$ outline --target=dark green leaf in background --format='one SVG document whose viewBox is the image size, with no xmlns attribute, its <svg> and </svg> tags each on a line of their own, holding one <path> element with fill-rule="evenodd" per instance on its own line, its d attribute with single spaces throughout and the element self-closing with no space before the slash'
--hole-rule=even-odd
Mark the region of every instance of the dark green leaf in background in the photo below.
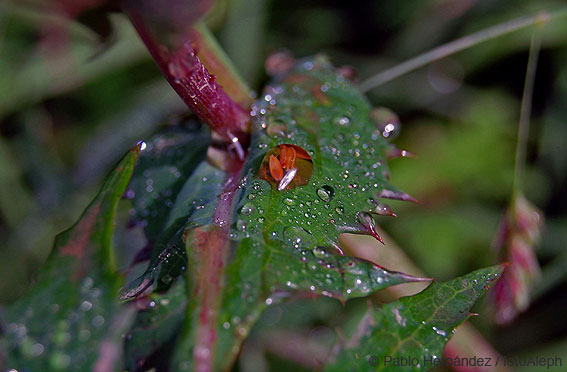
<svg viewBox="0 0 567 372">
<path fill-rule="evenodd" d="M 121 354 L 114 351 L 120 350 L 121 337 L 133 318 L 135 308 L 121 306 L 117 296 L 122 280 L 115 270 L 112 246 L 112 236 L 116 207 L 130 179 L 140 150 L 139 145 L 128 153 L 110 174 L 99 192 L 75 225 L 58 236 L 51 254 L 39 275 L 36 285 L 23 297 L 5 309 L 1 319 L 4 338 L 0 340 L 2 347 L 7 353 L 4 367 L 9 369 L 37 371 L 80 370 L 111 371 L 121 362 Z"/>
</svg>

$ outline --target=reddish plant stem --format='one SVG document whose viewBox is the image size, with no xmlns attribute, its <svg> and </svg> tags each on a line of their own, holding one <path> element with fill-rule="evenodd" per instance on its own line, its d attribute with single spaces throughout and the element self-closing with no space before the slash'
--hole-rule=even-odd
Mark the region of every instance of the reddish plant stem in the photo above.
<svg viewBox="0 0 567 372">
<path fill-rule="evenodd" d="M 214 224 L 228 234 L 233 200 L 235 194 L 238 189 L 240 178 L 240 173 L 244 162 L 234 159 L 232 163 L 232 170 L 228 172 L 223 191 L 219 198 L 219 202 L 214 212 L 213 218 Z"/>
<path fill-rule="evenodd" d="M 197 56 L 198 42 L 201 38 L 194 29 L 185 32 L 184 42 L 169 48 L 165 42 L 161 43 L 145 20 L 144 14 L 140 13 L 134 6 L 125 6 L 125 10 L 156 63 L 170 84 L 197 117 L 207 124 L 225 140 L 231 142 L 237 142 L 241 136 L 248 132 L 250 119 L 247 111 L 230 98 L 220 85 L 216 81 L 215 76 L 210 73 Z"/>
<path fill-rule="evenodd" d="M 228 243 L 227 234 L 215 227 L 207 230 L 200 228 L 196 229 L 192 239 L 192 251 L 198 266 L 198 277 L 195 290 L 193 294 L 198 300 L 200 307 L 196 332 L 195 346 L 193 350 L 194 368 L 195 372 L 213 372 L 214 356 L 217 334 L 216 329 L 219 305 L 221 300 L 223 283 L 223 269 L 225 264 L 227 243 Z"/>
<path fill-rule="evenodd" d="M 214 214 L 212 227 L 208 229 L 198 228 L 193 235 L 192 248 L 199 272 L 197 284 L 194 295 L 199 298 L 200 306 L 194 351 L 193 353 L 195 372 L 210 372 L 214 370 L 214 359 L 217 334 L 218 310 L 221 302 L 224 283 L 224 271 L 227 255 L 229 226 L 233 200 L 238 187 L 239 176 L 243 163 L 239 161 L 230 173 L 228 173 L 226 181 Z"/>
</svg>

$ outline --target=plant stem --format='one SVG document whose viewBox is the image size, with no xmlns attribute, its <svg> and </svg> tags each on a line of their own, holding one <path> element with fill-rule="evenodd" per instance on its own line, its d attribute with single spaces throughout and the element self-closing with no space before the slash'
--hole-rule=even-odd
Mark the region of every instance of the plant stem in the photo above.
<svg viewBox="0 0 567 372">
<path fill-rule="evenodd" d="M 233 99 L 236 103 L 245 108 L 249 107 L 252 102 L 250 95 L 251 90 L 242 78 L 234 65 L 205 24 L 199 21 L 195 26 L 200 38 L 198 42 L 200 58 L 205 66 L 216 75 L 216 79 L 225 90 L 229 97 Z"/>
<path fill-rule="evenodd" d="M 503 23 L 460 38 L 446 44 L 442 45 L 379 73 L 367 79 L 360 84 L 359 88 L 364 93 L 410 72 L 433 62 L 481 43 L 512 32 L 520 30 L 541 22 L 562 17 L 567 16 L 567 7 L 553 12 L 542 12 L 534 16 L 524 17 Z"/>
<path fill-rule="evenodd" d="M 532 104 L 533 92 L 537 67 L 537 63 L 541 45 L 541 31 L 547 19 L 542 17 L 536 20 L 534 31 L 531 38 L 530 49 L 526 71 L 524 87 L 521 105 L 519 122 L 518 127 L 517 143 L 515 159 L 513 189 L 512 194 L 514 199 L 521 191 L 526 158 L 526 151 L 529 132 L 530 119 Z"/>
<path fill-rule="evenodd" d="M 238 190 L 240 175 L 243 165 L 242 161 L 235 161 L 231 172 L 227 172 L 225 183 L 214 212 L 212 223 L 189 230 L 186 237 L 186 245 L 188 261 L 188 268 L 186 272 L 187 284 L 187 296 L 191 299 L 186 311 L 186 328 L 180 337 L 180 349 L 184 359 L 191 348 L 193 349 L 194 372 L 211 372 L 215 370 L 215 363 L 217 339 L 217 323 L 224 290 L 229 241 L 230 220 L 233 207 L 234 198 Z M 222 362 L 228 364 L 230 360 Z"/>
<path fill-rule="evenodd" d="M 215 76 L 210 73 L 197 55 L 198 52 L 206 55 L 209 62 L 215 60 L 215 66 L 223 66 L 222 58 L 216 58 L 215 52 L 209 48 L 209 44 L 203 42 L 197 30 L 177 25 L 173 30 L 167 30 L 163 24 L 163 20 L 131 1 L 126 1 L 123 7 L 158 66 L 170 84 L 197 117 L 208 125 L 226 141 L 234 143 L 239 142 L 239 137 L 244 136 L 249 130 L 249 123 L 250 119 L 247 108 L 243 108 L 230 97 L 216 80 Z M 231 68 L 226 68 L 220 73 L 226 75 Z"/>
</svg>

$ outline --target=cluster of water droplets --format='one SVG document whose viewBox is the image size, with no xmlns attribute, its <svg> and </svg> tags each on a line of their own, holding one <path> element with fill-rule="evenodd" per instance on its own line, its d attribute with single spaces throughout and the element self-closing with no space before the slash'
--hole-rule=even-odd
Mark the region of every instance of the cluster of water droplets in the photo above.
<svg viewBox="0 0 567 372">
<path fill-rule="evenodd" d="M 238 209 L 236 230 L 248 237 L 259 234 L 287 240 L 293 247 L 298 248 L 302 245 L 313 247 L 318 244 L 329 245 L 342 232 L 367 232 L 372 228 L 373 220 L 359 218 L 370 214 L 395 215 L 388 206 L 378 201 L 379 192 L 387 187 L 388 172 L 383 155 L 388 145 L 370 120 L 368 105 L 355 89 L 346 83 L 342 75 L 321 73 L 305 77 L 305 85 L 301 80 L 297 83 L 268 86 L 262 98 L 253 105 L 251 114 L 259 130 L 253 140 L 252 154 L 256 153 L 260 155 L 281 144 L 290 143 L 300 146 L 314 159 L 314 174 L 308 185 L 282 192 L 275 192 L 266 181 L 251 178 Z M 306 61 L 300 65 L 297 72 L 316 70 L 318 62 Z M 325 105 L 326 100 L 345 94 L 331 105 Z M 271 206 L 269 212 L 254 205 Z M 269 197 L 272 204 L 264 202 Z"/>
<path fill-rule="evenodd" d="M 21 356 L 29 366 L 49 366 L 50 370 L 68 370 L 71 366 L 83 365 L 89 354 L 79 351 L 89 349 L 93 342 L 95 346 L 106 331 L 108 307 L 102 295 L 103 289 L 94 285 L 96 281 L 89 277 L 84 277 L 78 288 L 70 288 L 80 296 L 73 307 L 69 307 L 68 300 L 60 303 L 50 301 L 56 298 L 72 294 L 61 293 L 57 294 L 46 293 L 45 302 L 37 303 L 12 316 L 15 321 L 8 324 L 5 336 L 9 348 L 18 349 Z M 61 292 L 69 292 L 69 288 L 61 290 Z M 64 284 L 71 287 L 73 284 Z"/>
<path fill-rule="evenodd" d="M 196 148 L 205 151 L 207 141 L 197 127 L 185 132 L 165 133 L 156 136 L 144 142 L 144 149 L 139 157 L 137 166 L 128 188 L 123 196 L 133 201 L 133 207 L 130 211 L 131 216 L 140 226 L 157 225 L 163 222 L 163 214 L 174 206 L 179 188 L 182 183 L 183 169 L 191 159 L 190 152 L 195 152 Z"/>
<path fill-rule="evenodd" d="M 290 75 L 294 83 L 269 86 L 251 109 L 255 129 L 247 164 L 248 172 L 239 185 L 230 237 L 239 242 L 245 241 L 253 247 L 252 252 L 263 252 L 270 249 L 269 275 L 264 276 L 271 294 L 281 294 L 301 290 L 338 298 L 364 296 L 395 281 L 402 282 L 408 278 L 401 278 L 367 262 L 343 256 L 337 238 L 342 232 L 360 232 L 375 235 L 372 214 L 395 215 L 387 205 L 379 202 L 379 194 L 388 184 L 384 152 L 390 146 L 369 118 L 370 107 L 357 90 L 346 82 L 344 76 L 318 70 L 317 62 L 307 61 L 298 67 L 299 76 Z M 268 180 L 259 178 L 266 155 L 281 145 L 296 145 L 309 154 L 313 163 L 313 175 L 306 185 L 280 191 Z M 272 296 L 266 300 L 266 305 L 272 305 L 276 299 Z M 229 328 L 234 327 L 231 319 L 223 323 Z M 242 293 L 247 293 L 246 288 L 242 288 Z"/>
</svg>

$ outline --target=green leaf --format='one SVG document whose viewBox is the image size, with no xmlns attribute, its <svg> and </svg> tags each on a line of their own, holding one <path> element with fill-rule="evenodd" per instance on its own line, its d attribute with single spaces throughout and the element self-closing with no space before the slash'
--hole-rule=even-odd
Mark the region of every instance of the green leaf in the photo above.
<svg viewBox="0 0 567 372">
<path fill-rule="evenodd" d="M 156 306 L 139 314 L 130 335 L 141 339 L 126 342 L 127 352 L 146 368 L 155 368 L 153 355 L 173 352 L 170 367 L 179 371 L 206 368 L 229 369 L 238 353 L 240 345 L 259 316 L 267 307 L 293 295 L 322 295 L 345 301 L 350 298 L 362 297 L 388 286 L 425 279 L 387 270 L 368 261 L 342 255 L 337 239 L 342 232 L 353 232 L 377 236 L 371 213 L 379 214 L 378 196 L 411 199 L 388 184 L 384 152 L 390 148 L 369 118 L 370 106 L 358 90 L 321 57 L 299 63 L 296 70 L 276 85 L 268 87 L 264 96 L 253 108 L 254 124 L 251 147 L 244 165 L 236 160 L 225 163 L 225 172 L 200 159 L 194 149 L 210 144 L 199 132 L 159 135 L 150 141 L 131 184 L 135 219 L 142 222 L 150 240 L 151 258 L 146 271 L 124 289 L 121 298 L 148 301 L 140 296 L 151 289 L 166 291 L 184 270 L 187 302 L 163 309 L 157 299 L 168 299 L 171 293 L 149 296 Z M 266 165 L 270 155 L 281 144 L 293 147 L 296 157 L 297 176 L 281 192 Z M 147 323 L 148 316 L 165 325 L 163 333 Z M 172 156 L 163 156 L 168 150 L 167 143 L 174 144 Z M 171 177 L 171 169 L 182 170 L 180 177 Z M 185 321 L 181 324 L 179 309 L 185 309 Z M 177 338 L 172 332 L 177 328 L 183 330 Z M 179 300 L 177 283 L 173 296 Z M 284 161 L 282 153 L 275 153 Z"/>
<path fill-rule="evenodd" d="M 192 122 L 189 127 L 184 127 L 167 130 L 146 141 L 146 147 L 140 156 L 128 188 L 127 196 L 132 198 L 133 205 L 134 219 L 143 225 L 147 237 L 150 242 L 155 242 L 159 237 L 172 223 L 167 218 L 182 188 L 188 181 L 186 176 L 191 174 L 206 156 L 206 150 L 210 142 L 210 134 L 196 123 Z M 192 206 L 187 206 L 189 212 Z"/>
<path fill-rule="evenodd" d="M 147 358 L 159 358 L 164 365 L 168 365 L 168 359 L 171 355 L 172 348 L 167 346 L 174 342 L 184 318 L 188 300 L 185 294 L 184 281 L 179 281 L 168 290 L 168 292 L 161 294 L 154 293 L 144 301 L 144 307 L 137 314 L 131 329 L 125 336 L 124 353 L 125 368 L 130 371 L 134 371 L 143 366 Z"/>
<path fill-rule="evenodd" d="M 115 269 L 112 248 L 112 234 L 116 207 L 127 186 L 140 150 L 138 145 L 124 157 L 110 174 L 97 195 L 74 226 L 57 236 L 52 253 L 40 273 L 35 286 L 25 296 L 6 308 L 2 316 L 3 338 L 0 343 L 6 354 L 5 368 L 10 369 L 39 371 L 80 370 L 111 371 L 120 363 L 121 353 L 115 350 L 121 350 L 121 335 L 133 319 L 134 309 L 129 306 L 123 306 L 118 302 L 117 293 L 123 281 Z"/>
<path fill-rule="evenodd" d="M 217 187 L 222 187 L 215 210 L 209 212 L 209 219 L 197 216 L 197 210 L 189 217 L 184 234 L 188 259 L 186 277 L 189 302 L 184 329 L 177 345 L 171 366 L 178 370 L 194 370 L 206 365 L 223 370 L 230 367 L 251 327 L 265 308 L 287 297 L 298 294 L 323 295 L 343 300 L 362 297 L 389 286 L 423 279 L 387 270 L 367 261 L 342 255 L 336 238 L 344 231 L 376 235 L 371 213 L 377 213 L 377 201 L 383 190 L 390 190 L 388 196 L 407 197 L 388 184 L 384 153 L 389 147 L 369 118 L 370 106 L 357 90 L 324 59 L 318 58 L 298 65 L 296 70 L 279 84 L 267 88 L 265 95 L 254 108 L 255 123 L 251 148 L 239 178 L 237 165 Z M 273 149 L 282 144 L 299 146 L 297 154 L 305 150 L 311 159 L 296 158 L 300 181 L 281 191 L 275 181 L 266 177 L 266 159 Z"/>
<path fill-rule="evenodd" d="M 379 214 L 377 208 L 380 197 L 413 200 L 409 195 L 400 192 L 389 184 L 385 153 L 390 147 L 369 117 L 371 107 L 363 95 L 343 76 L 337 73 L 324 58 L 319 57 L 299 64 L 298 68 L 278 84 L 267 88 L 263 98 L 254 108 L 256 124 L 252 145 L 245 171 L 246 186 L 238 204 L 236 218 L 240 236 L 268 236 L 295 245 L 308 247 L 336 245 L 336 239 L 341 233 L 350 232 L 372 235 L 370 214 Z M 301 147 L 311 156 L 313 163 L 313 173 L 307 185 L 279 191 L 272 183 L 257 179 L 266 153 L 280 145 L 291 144 Z"/>
<path fill-rule="evenodd" d="M 151 247 L 150 262 L 146 271 L 139 277 L 123 289 L 121 297 L 127 299 L 135 297 L 152 285 L 159 291 L 167 290 L 185 269 L 187 260 L 183 233 L 188 224 L 188 218 L 192 217 L 191 224 L 203 225 L 211 222 L 216 200 L 222 189 L 225 173 L 204 161 L 211 136 L 203 129 L 198 127 L 160 133 L 148 141 L 135 170 L 127 192 L 133 202 L 133 221 L 143 226 Z"/>
<path fill-rule="evenodd" d="M 434 283 L 417 295 L 402 298 L 396 301 L 372 310 L 363 317 L 356 332 L 339 353 L 334 363 L 327 366 L 326 371 L 422 371 L 431 369 L 437 363 L 441 363 L 443 349 L 457 326 L 471 316 L 470 309 L 476 302 L 499 278 L 505 267 L 501 265 L 478 270 L 469 274 L 444 283 Z"/>
</svg>

